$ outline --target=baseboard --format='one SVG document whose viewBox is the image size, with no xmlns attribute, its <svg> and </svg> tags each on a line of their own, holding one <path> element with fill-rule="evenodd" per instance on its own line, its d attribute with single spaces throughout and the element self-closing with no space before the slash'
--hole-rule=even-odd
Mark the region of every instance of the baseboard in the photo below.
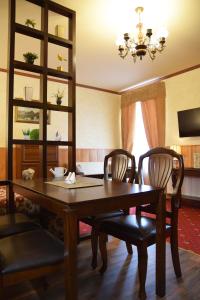
<svg viewBox="0 0 200 300">
<path fill-rule="evenodd" d="M 194 199 L 191 197 L 183 196 L 182 199 L 181 204 L 187 206 L 193 207 L 200 208 L 200 198 L 196 199 L 197 198 L 195 197 L 194 197 L 195 199 Z"/>
<path fill-rule="evenodd" d="M 182 195 L 181 204 L 181 205 L 193 207 L 200 208 L 200 197 L 196 197 L 187 195 Z M 167 194 L 167 200 L 170 200 L 170 194 Z"/>
</svg>

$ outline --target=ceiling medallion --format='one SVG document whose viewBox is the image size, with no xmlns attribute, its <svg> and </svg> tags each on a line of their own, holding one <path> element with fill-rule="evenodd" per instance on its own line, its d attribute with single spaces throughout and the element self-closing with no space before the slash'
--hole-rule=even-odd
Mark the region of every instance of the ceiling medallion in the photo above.
<svg viewBox="0 0 200 300">
<path fill-rule="evenodd" d="M 141 15 L 145 8 L 141 7 L 137 7 L 135 10 L 138 15 L 139 21 L 139 22 L 136 27 L 137 31 L 135 38 L 130 37 L 129 33 L 125 33 L 123 37 L 124 38 L 119 41 L 118 40 L 119 49 L 118 47 L 120 58 L 124 58 L 130 53 L 133 58 L 134 62 L 136 62 L 137 57 L 139 57 L 141 61 L 143 57 L 148 53 L 151 59 L 154 60 L 157 52 L 161 53 L 164 49 L 166 45 L 165 46 L 166 41 L 167 33 L 166 29 L 165 32 L 161 33 L 160 37 L 159 37 L 153 41 L 152 36 L 153 34 L 152 29 L 147 29 L 145 34 L 144 30 L 144 26 L 142 22 L 141 21 Z"/>
</svg>

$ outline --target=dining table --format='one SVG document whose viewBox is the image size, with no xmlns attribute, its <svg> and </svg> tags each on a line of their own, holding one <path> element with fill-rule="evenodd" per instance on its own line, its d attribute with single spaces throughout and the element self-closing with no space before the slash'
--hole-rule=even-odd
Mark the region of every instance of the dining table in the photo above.
<svg viewBox="0 0 200 300">
<path fill-rule="evenodd" d="M 64 221 L 64 265 L 65 299 L 70 300 L 77 300 L 79 293 L 77 280 L 78 276 L 77 265 L 77 244 L 78 222 L 82 217 L 93 216 L 103 213 L 111 212 L 115 210 L 126 209 L 140 205 L 152 203 L 156 206 L 157 213 L 156 222 L 156 258 L 155 262 L 156 272 L 156 294 L 162 298 L 165 294 L 165 270 L 166 272 L 165 259 L 165 197 L 163 197 L 163 189 L 153 187 L 146 185 L 133 184 L 124 182 L 104 180 L 84 177 L 85 185 L 71 186 L 67 185 L 64 180 L 39 178 L 33 180 L 13 179 L 11 185 L 11 189 L 10 193 L 17 193 L 29 199 L 50 211 L 62 217 Z M 10 203 L 10 208 L 14 207 L 13 203 Z"/>
</svg>

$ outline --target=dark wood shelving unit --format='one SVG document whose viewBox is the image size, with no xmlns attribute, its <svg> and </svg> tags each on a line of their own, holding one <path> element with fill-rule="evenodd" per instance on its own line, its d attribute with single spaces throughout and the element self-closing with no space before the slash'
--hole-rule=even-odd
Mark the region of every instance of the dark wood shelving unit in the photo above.
<svg viewBox="0 0 200 300">
<path fill-rule="evenodd" d="M 50 110 L 65 112 L 73 113 L 71 112 L 73 112 L 73 108 L 68 106 L 59 105 L 53 104 L 48 103 L 47 105 L 47 109 Z"/>
<path fill-rule="evenodd" d="M 13 99 L 13 106 L 23 107 L 34 108 L 42 109 L 43 107 L 43 103 L 38 101 L 29 101 L 25 100 Z"/>
<path fill-rule="evenodd" d="M 49 68 L 47 69 L 47 73 L 49 76 L 58 77 L 56 78 L 70 79 L 71 81 L 72 77 L 72 74 L 69 72 L 59 71 L 55 69 Z"/>
<path fill-rule="evenodd" d="M 42 31 L 26 26 L 18 23 L 15 23 L 15 32 L 18 33 L 23 34 L 23 35 L 31 37 L 42 40 L 44 39 L 44 35 Z"/>
<path fill-rule="evenodd" d="M 9 71 L 8 121 L 8 179 L 12 180 L 13 176 L 13 145 L 20 145 L 24 146 L 29 145 L 41 146 L 42 147 L 40 163 L 41 161 L 41 176 L 46 178 L 48 162 L 47 160 L 48 154 L 48 146 L 68 146 L 68 169 L 71 171 L 75 171 L 76 165 L 76 120 L 75 116 L 76 108 L 76 84 L 75 53 L 76 12 L 52 1 L 48 0 L 24 0 L 40 7 L 41 9 L 41 30 L 31 28 L 22 24 L 16 23 L 16 0 L 9 0 L 10 10 L 10 23 L 9 38 L 10 42 Z M 31 140 L 13 139 L 13 112 L 14 106 L 41 109 L 40 128 L 40 140 Z M 43 101 L 30 101 L 19 99 L 14 99 L 14 73 L 16 69 L 40 74 L 40 99 Z M 41 40 L 41 46 L 40 57 L 41 65 L 29 64 L 21 61 L 15 60 L 15 39 L 16 33 L 17 33 Z M 49 110 L 68 113 L 68 141 L 53 141 L 47 139 L 47 111 Z M 68 90 L 68 106 L 52 104 L 48 102 L 47 95 L 47 86 L 48 76 L 66 79 L 66 87 Z M 51 43 L 68 49 L 68 72 L 56 70 L 48 67 L 48 44 Z M 52 35 L 48 32 L 49 14 L 49 10 L 65 17 L 69 24 L 69 35 L 67 39 Z"/>
<path fill-rule="evenodd" d="M 59 37 L 55 36 L 51 34 L 48 34 L 48 41 L 51 43 L 64 47 L 68 48 L 72 48 L 72 44 L 73 45 L 72 41 Z"/>
<path fill-rule="evenodd" d="M 42 140 L 27 140 L 17 139 L 13 139 L 12 142 L 13 145 L 44 145 L 44 141 Z"/>
<path fill-rule="evenodd" d="M 31 72 L 36 73 L 42 74 L 44 71 L 44 67 L 38 65 L 30 64 L 20 61 L 15 60 L 14 63 L 14 68 L 17 69 L 18 69 Z"/>
</svg>

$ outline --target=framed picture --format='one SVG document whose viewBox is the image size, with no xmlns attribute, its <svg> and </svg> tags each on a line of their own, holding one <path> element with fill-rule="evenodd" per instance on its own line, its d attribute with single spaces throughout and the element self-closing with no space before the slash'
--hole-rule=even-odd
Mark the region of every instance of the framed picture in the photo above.
<svg viewBox="0 0 200 300">
<path fill-rule="evenodd" d="M 39 124 L 39 120 L 40 110 L 35 108 L 19 107 L 16 106 L 15 109 L 15 122 L 26 123 Z M 51 123 L 51 113 L 48 109 L 47 114 L 47 124 L 50 125 Z"/>
</svg>

